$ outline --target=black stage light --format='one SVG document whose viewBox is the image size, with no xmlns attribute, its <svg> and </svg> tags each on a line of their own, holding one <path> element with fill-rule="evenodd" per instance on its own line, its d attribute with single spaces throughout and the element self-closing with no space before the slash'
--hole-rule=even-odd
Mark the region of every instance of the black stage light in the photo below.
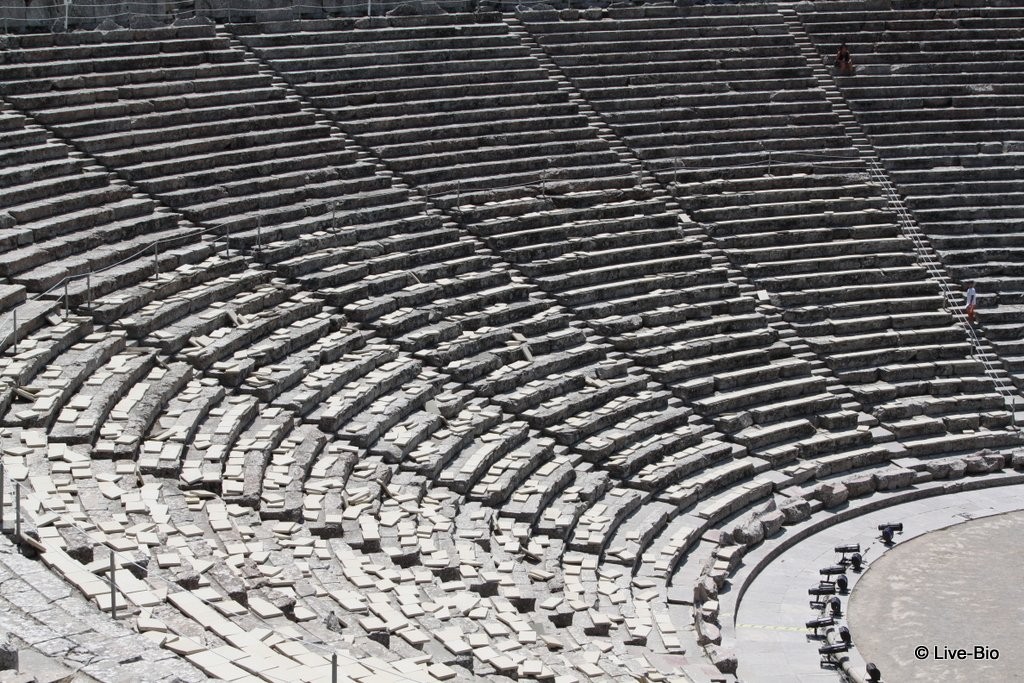
<svg viewBox="0 0 1024 683">
<path fill-rule="evenodd" d="M 838 617 L 842 615 L 841 600 L 837 597 L 832 597 L 828 602 L 829 607 L 831 611 L 833 617 Z"/>
<path fill-rule="evenodd" d="M 849 562 L 851 566 L 854 571 L 860 571 L 862 566 L 863 558 L 859 552 L 855 552 L 850 558 Z"/>
<path fill-rule="evenodd" d="M 846 566 L 838 565 L 831 566 L 819 569 L 819 575 L 829 576 L 839 574 L 846 574 Z"/>
<path fill-rule="evenodd" d="M 895 531 L 902 533 L 903 531 L 903 522 L 891 522 L 887 523 L 878 525 L 878 530 L 882 531 L 886 528 L 890 528 Z"/>
<path fill-rule="evenodd" d="M 813 629 L 816 633 L 819 628 L 829 627 L 834 625 L 834 618 L 826 616 L 810 620 L 805 623 L 805 627 Z"/>
<path fill-rule="evenodd" d="M 879 670 L 877 666 L 873 663 L 868 663 L 866 667 L 866 672 L 869 680 L 873 683 L 878 683 L 881 679 L 881 675 Z"/>
<path fill-rule="evenodd" d="M 837 590 L 840 594 L 844 594 L 848 592 L 849 583 L 848 578 L 844 575 L 839 575 L 836 580 L 836 586 Z"/>
<path fill-rule="evenodd" d="M 849 647 L 852 642 L 852 638 L 848 627 L 844 626 L 840 626 L 838 629 L 838 634 L 840 638 L 845 645 Z"/>
</svg>

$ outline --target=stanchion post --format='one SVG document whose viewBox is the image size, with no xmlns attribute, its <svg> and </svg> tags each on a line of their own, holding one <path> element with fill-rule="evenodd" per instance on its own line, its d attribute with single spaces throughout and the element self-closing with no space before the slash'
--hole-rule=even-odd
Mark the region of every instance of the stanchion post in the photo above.
<svg viewBox="0 0 1024 683">
<path fill-rule="evenodd" d="M 13 323 L 13 349 L 15 353 L 18 353 L 18 316 L 16 308 L 12 311 Z"/>
<path fill-rule="evenodd" d="M 110 593 L 111 613 L 112 619 L 117 619 L 116 591 L 115 570 L 115 563 L 116 563 L 114 551 L 111 548 L 110 557 L 109 576 L 108 576 L 110 584 Z"/>
<path fill-rule="evenodd" d="M 68 319 L 69 311 L 69 292 L 68 281 L 69 280 L 65 279 L 64 284 L 64 314 L 63 318 L 65 321 Z"/>
<path fill-rule="evenodd" d="M 337 653 L 332 653 L 331 662 L 331 679 L 332 683 L 337 683 L 338 679 L 338 657 Z"/>
<path fill-rule="evenodd" d="M 159 242 L 154 242 L 154 280 L 158 280 L 159 276 Z"/>
<path fill-rule="evenodd" d="M 91 273 L 86 273 L 87 291 L 87 308 L 91 311 L 92 298 L 91 289 Z"/>
<path fill-rule="evenodd" d="M 20 538 L 21 534 L 21 487 L 20 482 L 15 482 L 15 534 L 16 538 Z"/>
</svg>

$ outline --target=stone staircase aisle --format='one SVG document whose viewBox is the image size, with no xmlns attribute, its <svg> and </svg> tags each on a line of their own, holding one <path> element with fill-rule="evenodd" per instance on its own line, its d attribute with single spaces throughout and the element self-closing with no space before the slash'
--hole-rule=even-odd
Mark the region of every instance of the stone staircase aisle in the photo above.
<svg viewBox="0 0 1024 683">
<path fill-rule="evenodd" d="M 849 107 L 833 77 L 830 68 L 822 58 L 803 26 L 795 7 L 780 4 L 777 9 L 788 27 L 796 45 L 812 70 L 814 77 L 824 92 L 853 146 L 867 163 L 871 181 L 881 189 L 887 200 L 887 208 L 897 216 L 901 232 L 912 243 L 918 261 L 939 285 L 946 304 L 946 309 L 962 327 L 973 351 L 972 356 L 983 366 L 1014 417 L 1015 426 L 1018 419 L 1024 419 L 1024 399 L 1016 388 L 1004 363 L 997 355 L 982 331 L 968 323 L 963 308 L 963 295 L 959 285 L 948 274 L 937 253 L 902 200 L 895 186 L 889 178 L 865 131 Z"/>
</svg>

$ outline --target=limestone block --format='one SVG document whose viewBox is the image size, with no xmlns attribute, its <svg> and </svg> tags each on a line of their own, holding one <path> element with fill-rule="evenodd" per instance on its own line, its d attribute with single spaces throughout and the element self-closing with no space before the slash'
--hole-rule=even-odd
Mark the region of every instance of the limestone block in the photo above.
<svg viewBox="0 0 1024 683">
<path fill-rule="evenodd" d="M 836 482 L 832 482 L 821 485 L 815 492 L 815 498 L 821 501 L 826 508 L 831 508 L 841 505 L 847 501 L 849 496 L 848 490 L 844 484 Z"/>
<path fill-rule="evenodd" d="M 716 625 L 703 621 L 699 621 L 697 625 L 698 627 L 698 645 L 703 646 L 712 644 L 717 645 L 721 644 L 721 631 Z"/>
<path fill-rule="evenodd" d="M 764 530 L 764 535 L 766 538 L 774 535 L 781 529 L 785 521 L 785 516 L 782 511 L 775 510 L 759 517 Z"/>
<path fill-rule="evenodd" d="M 878 491 L 897 490 L 912 485 L 914 478 L 914 471 L 902 468 L 894 467 L 890 467 L 875 473 L 874 476 Z"/>
<path fill-rule="evenodd" d="M 738 665 L 736 654 L 730 650 L 721 647 L 716 645 L 711 645 L 706 648 L 706 652 L 710 660 L 721 673 L 726 674 L 735 674 Z"/>
<path fill-rule="evenodd" d="M 977 454 L 969 456 L 964 459 L 967 474 L 984 474 L 1001 471 L 1005 463 L 1004 457 L 999 454 L 982 451 Z"/>
<path fill-rule="evenodd" d="M 733 528 L 732 535 L 735 542 L 744 546 L 752 546 L 761 542 L 764 538 L 764 527 L 759 517 L 749 517 Z"/>
<path fill-rule="evenodd" d="M 844 479 L 843 482 L 846 486 L 849 492 L 850 498 L 866 495 L 874 491 L 876 487 L 876 481 L 873 474 L 863 473 Z"/>
<path fill-rule="evenodd" d="M 778 502 L 779 511 L 784 515 L 784 524 L 790 525 L 804 521 L 809 518 L 811 513 L 809 502 L 801 498 L 787 497 Z"/>
</svg>

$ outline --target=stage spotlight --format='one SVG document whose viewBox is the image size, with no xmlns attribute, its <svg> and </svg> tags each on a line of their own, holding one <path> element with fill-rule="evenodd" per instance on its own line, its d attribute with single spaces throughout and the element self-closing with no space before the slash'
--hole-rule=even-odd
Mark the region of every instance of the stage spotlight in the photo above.
<svg viewBox="0 0 1024 683">
<path fill-rule="evenodd" d="M 844 594 L 848 592 L 849 583 L 848 578 L 844 575 L 839 575 L 836 580 L 836 586 L 837 590 L 840 594 Z"/>
<path fill-rule="evenodd" d="M 835 622 L 833 618 L 825 616 L 810 620 L 805 623 L 805 627 L 813 629 L 817 633 L 818 629 L 833 626 Z"/>
<path fill-rule="evenodd" d="M 881 531 L 881 536 L 883 544 L 888 545 L 893 545 L 893 538 L 894 532 L 892 527 L 885 526 Z"/>
<path fill-rule="evenodd" d="M 841 565 L 845 565 L 850 562 L 850 558 L 846 557 L 848 553 L 860 553 L 860 543 L 855 544 L 848 544 L 834 547 L 835 552 L 841 553 L 841 557 L 838 562 Z"/>
<path fill-rule="evenodd" d="M 838 634 L 843 643 L 848 647 L 852 644 L 852 638 L 848 627 L 844 626 L 840 626 L 838 629 Z"/>
<path fill-rule="evenodd" d="M 867 679 L 873 683 L 878 683 L 881 679 L 881 675 L 879 670 L 877 666 L 873 663 L 868 663 L 866 667 Z"/>
<path fill-rule="evenodd" d="M 903 522 L 891 522 L 887 523 L 878 525 L 878 530 L 883 532 L 885 528 L 890 528 L 894 531 L 902 533 L 903 531 Z"/>
<path fill-rule="evenodd" d="M 846 567 L 839 565 L 835 565 L 819 569 L 819 575 L 829 576 L 846 573 Z"/>
<path fill-rule="evenodd" d="M 828 602 L 829 607 L 831 611 L 832 617 L 839 617 L 842 615 L 841 600 L 837 597 L 832 597 Z"/>
<path fill-rule="evenodd" d="M 859 552 L 855 552 L 850 558 L 849 562 L 851 566 L 854 571 L 860 571 L 862 566 L 863 558 Z"/>
</svg>

